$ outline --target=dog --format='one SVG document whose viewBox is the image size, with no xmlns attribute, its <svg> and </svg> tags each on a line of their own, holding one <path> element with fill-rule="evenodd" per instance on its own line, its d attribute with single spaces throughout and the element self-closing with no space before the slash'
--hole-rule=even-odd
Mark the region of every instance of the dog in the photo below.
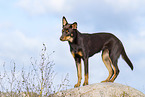
<svg viewBox="0 0 145 97">
<path fill-rule="evenodd" d="M 77 69 L 78 82 L 77 83 L 74 87 L 79 87 L 81 83 L 82 75 L 81 62 L 81 58 L 84 62 L 84 67 L 85 79 L 83 85 L 83 86 L 88 85 L 88 75 L 89 77 L 88 70 L 88 58 L 101 51 L 102 51 L 102 59 L 105 65 L 109 72 L 109 75 L 106 80 L 102 81 L 103 82 L 114 82 L 114 81 L 117 77 L 119 73 L 119 69 L 117 64 L 119 56 L 122 55 L 122 57 L 130 67 L 132 71 L 133 69 L 133 65 L 127 55 L 123 46 L 122 42 L 114 35 L 110 33 L 102 32 L 91 34 L 84 33 L 80 33 L 77 29 L 77 22 L 72 23 L 74 24 L 69 24 L 64 16 L 63 15 L 62 22 L 62 34 L 60 38 L 61 41 L 68 41 L 70 47 L 70 51 L 75 60 L 76 65 Z"/>
</svg>

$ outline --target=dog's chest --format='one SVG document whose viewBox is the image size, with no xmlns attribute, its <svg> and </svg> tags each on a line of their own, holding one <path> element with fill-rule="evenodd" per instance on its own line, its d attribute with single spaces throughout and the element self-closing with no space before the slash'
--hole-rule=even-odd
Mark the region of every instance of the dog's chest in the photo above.
<svg viewBox="0 0 145 97">
<path fill-rule="evenodd" d="M 71 48 L 71 52 L 76 55 L 83 56 L 83 54 L 81 46 L 76 45 L 72 45 Z"/>
</svg>

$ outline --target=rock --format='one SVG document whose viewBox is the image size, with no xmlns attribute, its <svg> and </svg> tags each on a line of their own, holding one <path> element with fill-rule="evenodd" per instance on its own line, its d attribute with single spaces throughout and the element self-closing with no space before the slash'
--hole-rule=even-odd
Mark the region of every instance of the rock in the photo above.
<svg viewBox="0 0 145 97">
<path fill-rule="evenodd" d="M 131 87 L 123 85 L 116 83 L 96 83 L 98 84 L 93 84 L 89 85 L 76 88 L 70 89 L 64 91 L 58 92 L 54 94 L 53 94 L 49 97 L 145 97 L 145 94 L 144 94 L 141 92 Z"/>
</svg>

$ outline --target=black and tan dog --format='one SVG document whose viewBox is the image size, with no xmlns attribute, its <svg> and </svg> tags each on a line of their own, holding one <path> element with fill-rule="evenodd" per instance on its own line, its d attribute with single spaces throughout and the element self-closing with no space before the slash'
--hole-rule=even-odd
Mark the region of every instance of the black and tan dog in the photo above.
<svg viewBox="0 0 145 97">
<path fill-rule="evenodd" d="M 119 74 L 119 70 L 117 64 L 118 59 L 121 54 L 122 56 L 122 57 L 130 67 L 133 71 L 133 66 L 131 62 L 127 56 L 123 46 L 121 42 L 117 37 L 110 33 L 103 33 L 85 34 L 80 33 L 77 29 L 77 24 L 75 21 L 73 24 L 69 24 L 66 19 L 67 18 L 63 17 L 62 22 L 63 24 L 62 35 L 60 38 L 61 41 L 68 41 L 68 42 L 70 46 L 70 50 L 75 60 L 76 64 L 78 77 L 78 81 L 75 87 L 79 87 L 81 83 L 82 76 L 81 63 L 81 58 L 84 62 L 85 78 L 83 85 L 88 85 L 88 58 L 94 55 L 94 54 L 99 52 L 102 51 L 102 57 L 103 61 L 109 72 L 109 75 L 107 79 L 101 82 L 114 82 L 114 81 L 118 75 Z"/>
</svg>

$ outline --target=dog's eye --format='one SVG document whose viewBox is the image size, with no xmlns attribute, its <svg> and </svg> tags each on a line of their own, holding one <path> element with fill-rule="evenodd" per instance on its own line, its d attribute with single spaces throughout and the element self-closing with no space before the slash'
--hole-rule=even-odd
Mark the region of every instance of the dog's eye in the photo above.
<svg viewBox="0 0 145 97">
<path fill-rule="evenodd" d="M 68 29 L 67 31 L 66 29 L 66 33 L 69 33 Z"/>
</svg>

